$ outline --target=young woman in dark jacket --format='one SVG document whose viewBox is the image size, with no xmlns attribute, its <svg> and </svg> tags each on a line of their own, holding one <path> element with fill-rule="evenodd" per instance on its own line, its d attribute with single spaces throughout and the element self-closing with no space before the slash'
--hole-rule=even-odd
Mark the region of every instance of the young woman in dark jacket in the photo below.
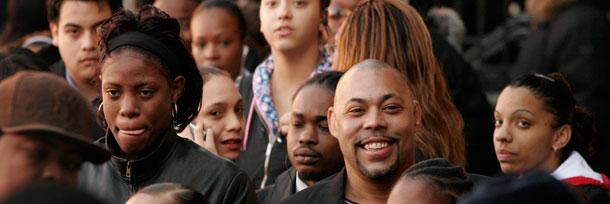
<svg viewBox="0 0 610 204">
<path fill-rule="evenodd" d="M 178 183 L 192 188 L 202 193 L 212 203 L 258 203 L 257 199 L 247 175 L 231 162 L 214 155 L 191 141 L 177 136 L 176 132 L 182 131 L 197 114 L 201 98 L 202 80 L 193 59 L 179 37 L 180 27 L 178 21 L 152 6 L 148 6 L 141 9 L 137 16 L 128 10 L 118 12 L 110 19 L 104 22 L 98 30 L 102 52 L 101 63 L 98 69 L 97 85 L 100 91 L 99 118 L 106 129 L 106 135 L 100 142 L 105 144 L 107 149 L 113 152 L 111 161 L 97 166 L 90 164 L 84 165 L 79 176 L 79 186 L 87 190 L 110 203 L 123 203 L 137 190 L 151 184 L 165 182 Z"/>
</svg>

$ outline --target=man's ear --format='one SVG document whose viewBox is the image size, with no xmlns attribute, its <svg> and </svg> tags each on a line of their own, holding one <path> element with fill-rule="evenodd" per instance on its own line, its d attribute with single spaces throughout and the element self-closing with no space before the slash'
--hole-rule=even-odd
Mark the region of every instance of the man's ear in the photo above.
<svg viewBox="0 0 610 204">
<path fill-rule="evenodd" d="M 413 108 L 414 106 L 413 112 L 413 116 L 415 120 L 415 130 L 417 131 L 421 128 L 422 124 L 422 115 L 421 108 L 418 100 L 413 100 Z"/>
<path fill-rule="evenodd" d="M 329 107 L 327 114 L 329 129 L 331 135 L 337 139 L 337 129 L 336 118 L 335 114 L 334 109 L 333 107 Z"/>
<path fill-rule="evenodd" d="M 51 22 L 50 21 L 49 26 L 52 36 L 52 43 L 54 46 L 58 47 L 58 40 L 59 24 L 58 26 L 55 22 Z"/>
<path fill-rule="evenodd" d="M 184 92 L 185 82 L 185 78 L 181 75 L 179 76 L 178 76 L 172 81 L 171 86 L 172 102 L 176 104 L 178 100 Z"/>
<path fill-rule="evenodd" d="M 571 138 L 572 132 L 571 127 L 572 126 L 565 124 L 555 131 L 552 147 L 554 149 L 561 149 L 565 147 L 569 142 Z"/>
</svg>

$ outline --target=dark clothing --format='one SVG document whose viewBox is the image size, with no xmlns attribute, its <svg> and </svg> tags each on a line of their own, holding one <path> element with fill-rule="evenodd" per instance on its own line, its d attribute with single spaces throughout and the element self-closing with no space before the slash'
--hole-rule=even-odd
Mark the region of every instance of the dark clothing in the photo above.
<svg viewBox="0 0 610 204">
<path fill-rule="evenodd" d="M 610 155 L 610 120 L 606 119 L 610 116 L 610 98 L 606 96 L 610 88 L 610 27 L 606 18 L 591 2 L 578 2 L 560 11 L 550 22 L 537 25 L 528 37 L 522 49 L 513 73 L 514 77 L 527 73 L 537 73 L 546 74 L 556 72 L 563 74 L 571 85 L 573 93 L 578 105 L 585 107 L 595 116 L 598 130 L 597 141 L 593 144 L 597 154 L 592 158 L 586 159 L 592 168 L 601 173 L 610 175 L 610 163 L 608 159 Z"/>
<path fill-rule="evenodd" d="M 344 193 L 346 178 L 346 172 L 345 168 L 338 173 L 319 182 L 315 185 L 309 187 L 281 201 L 280 204 L 314 203 L 319 204 L 345 204 L 345 198 Z"/>
<path fill-rule="evenodd" d="M 50 69 L 52 73 L 57 74 L 57 75 L 65 78 L 66 72 L 65 65 L 63 61 L 64 60 L 60 60 L 50 65 L 49 68 Z"/>
<path fill-rule="evenodd" d="M 49 65 L 49 70 L 53 73 L 63 78 L 67 77 L 66 76 L 66 70 L 65 65 L 63 61 L 60 56 L 58 48 L 52 45 L 44 46 L 38 53 Z M 94 141 L 104 137 L 104 131 L 102 127 L 98 124 L 96 120 L 94 120 L 93 131 L 93 135 Z M 99 100 L 97 98 L 90 102 L 94 112 L 97 113 L 97 103 Z M 78 90 L 71 82 L 70 84 Z"/>
<path fill-rule="evenodd" d="M 52 65 L 59 61 L 61 61 L 61 56 L 57 47 L 51 44 L 43 47 L 36 53 L 43 58 L 48 65 Z M 64 74 L 60 75 L 63 76 L 63 75 Z"/>
<path fill-rule="evenodd" d="M 296 168 L 292 167 L 287 170 L 278 176 L 274 184 L 266 187 L 256 192 L 261 203 L 262 204 L 272 204 L 277 203 L 286 198 L 292 195 L 296 192 L 296 172 L 297 174 Z"/>
<path fill-rule="evenodd" d="M 273 145 L 269 144 L 268 132 L 268 128 L 260 117 L 257 109 L 255 105 L 252 113 L 249 130 L 249 138 L 247 141 L 246 151 L 242 151 L 235 163 L 246 172 L 257 189 L 261 188 L 264 177 L 267 176 L 264 186 L 270 185 L 274 183 L 278 175 L 279 175 L 291 166 L 287 156 L 286 137 L 280 133 Z M 244 100 L 244 114 L 247 119 L 249 116 L 253 98 L 252 79 L 254 74 L 243 78 L 239 86 L 240 92 Z M 267 168 L 265 168 L 266 157 L 269 157 Z M 268 148 L 270 149 L 269 156 L 266 156 Z"/>
<path fill-rule="evenodd" d="M 66 77 L 66 71 L 65 67 L 64 62 L 60 60 L 49 67 L 51 71 L 52 72 L 64 78 Z M 94 140 L 97 140 L 103 137 L 104 137 L 104 131 L 102 127 L 98 124 L 96 120 L 94 120 L 93 131 L 93 136 Z M 96 98 L 92 101 L 90 101 L 90 104 L 93 109 L 94 112 L 97 113 L 97 107 L 96 107 L 99 100 L 99 98 Z M 79 89 L 76 87 L 71 83 L 70 83 L 74 88 Z"/>
<path fill-rule="evenodd" d="M 443 37 L 431 31 L 431 36 L 434 54 L 444 75 L 453 102 L 458 109 L 462 116 L 465 124 L 463 134 L 466 149 L 467 167 L 468 172 L 491 176 L 501 171 L 494 152 L 493 141 L 489 138 L 493 135 L 494 127 L 491 122 L 493 119 L 493 112 L 491 107 L 482 88 L 477 74 L 467 62 L 462 57 Z"/>
<path fill-rule="evenodd" d="M 68 185 L 51 181 L 45 181 L 43 182 L 36 182 L 10 195 L 1 202 L 3 204 L 103 204 L 98 199 L 92 196 L 87 193 Z"/>
<path fill-rule="evenodd" d="M 329 204 L 342 204 L 346 203 L 345 198 L 344 192 L 346 180 L 347 177 L 345 168 L 338 173 L 319 182 L 314 185 L 307 188 L 281 201 L 280 204 L 304 203 Z M 465 174 L 472 180 L 475 186 L 479 183 L 483 182 L 488 179 L 488 177 L 474 174 L 469 174 Z"/>
<path fill-rule="evenodd" d="M 483 175 L 472 173 L 465 173 L 467 177 L 469 177 L 472 182 L 473 182 L 474 186 L 478 186 L 477 185 L 487 181 L 490 181 L 496 179 L 493 177 L 491 177 Z"/>
<path fill-rule="evenodd" d="M 584 192 L 589 200 L 591 204 L 606 204 L 610 203 L 610 196 L 609 192 L 603 189 L 598 186 L 587 185 L 585 186 L 578 186 L 578 188 Z"/>
<path fill-rule="evenodd" d="M 244 63 L 245 69 L 252 73 L 254 73 L 254 71 L 258 65 L 262 62 L 268 57 L 268 52 L 267 54 L 263 53 L 260 53 L 256 48 L 255 44 L 252 40 L 249 44 L 249 47 L 248 52 L 244 60 Z"/>
<path fill-rule="evenodd" d="M 247 175 L 234 164 L 209 152 L 202 147 L 187 139 L 178 137 L 172 128 L 166 134 L 164 138 L 153 152 L 139 160 L 129 160 L 113 155 L 110 161 L 100 165 L 84 164 L 79 174 L 79 188 L 86 190 L 109 203 L 123 203 L 134 193 L 140 189 L 155 183 L 169 182 L 186 185 L 200 192 L 209 199 L 210 203 L 259 203 L 252 185 L 249 181 Z M 110 132 L 100 142 L 106 143 L 106 148 L 118 152 L 118 145 Z"/>
<path fill-rule="evenodd" d="M 458 203 L 463 204 L 516 204 L 563 203 L 583 203 L 584 196 L 574 188 L 569 187 L 569 184 L 559 181 L 547 173 L 541 172 L 530 172 L 518 176 L 514 175 L 504 175 L 477 186 L 470 192 L 461 197 Z"/>
</svg>

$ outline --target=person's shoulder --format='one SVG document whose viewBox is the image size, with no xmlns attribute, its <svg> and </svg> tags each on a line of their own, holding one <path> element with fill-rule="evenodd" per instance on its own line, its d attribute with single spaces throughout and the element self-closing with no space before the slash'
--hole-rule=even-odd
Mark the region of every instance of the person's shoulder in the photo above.
<svg viewBox="0 0 610 204">
<path fill-rule="evenodd" d="M 188 139 L 179 137 L 177 142 L 178 146 L 176 148 L 176 158 L 182 158 L 182 163 L 188 164 L 190 166 L 194 166 L 204 167 L 199 169 L 213 172 L 217 172 L 217 174 L 237 174 L 241 171 L 237 165 L 233 162 L 212 153 Z"/>
<path fill-rule="evenodd" d="M 304 203 L 340 203 L 344 200 L 343 195 L 343 186 L 336 186 L 337 182 L 345 182 L 340 180 L 337 175 L 324 179 L 316 184 L 296 193 L 291 196 L 284 199 L 279 204 Z"/>
<path fill-rule="evenodd" d="M 275 189 L 275 184 L 271 184 L 273 185 L 268 186 L 263 189 L 256 190 L 256 193 L 259 200 L 261 204 L 269 203 L 269 201 L 271 198 Z"/>
<path fill-rule="evenodd" d="M 254 73 L 246 76 L 242 76 L 240 80 L 238 85 L 238 89 L 242 95 L 243 98 L 246 92 L 251 94 L 252 90 L 252 82 Z"/>
<path fill-rule="evenodd" d="M 485 175 L 478 174 L 472 173 L 465 173 L 466 175 L 473 183 L 475 185 L 485 182 L 493 181 L 497 179 L 496 178 L 487 176 Z"/>
<path fill-rule="evenodd" d="M 557 24 L 556 29 L 560 28 L 571 29 L 575 29 L 581 27 L 598 26 L 603 25 L 607 26 L 608 22 L 603 12 L 599 9 L 595 7 L 592 3 L 586 2 L 580 2 L 566 8 L 558 14 L 553 20 L 553 24 Z"/>
<path fill-rule="evenodd" d="M 325 190 L 323 189 L 327 189 L 327 186 L 321 183 L 319 183 L 315 185 L 307 188 L 292 195 L 280 201 L 279 204 L 283 204 L 302 203 L 318 203 L 317 201 L 321 200 L 325 200 L 323 198 L 319 198 L 319 194 Z"/>
<path fill-rule="evenodd" d="M 610 203 L 610 192 L 609 192 L 598 186 L 589 185 L 585 185 L 583 186 L 578 186 L 586 195 L 589 199 L 591 204 L 604 203 Z"/>
<path fill-rule="evenodd" d="M 603 11 L 596 6 L 593 2 L 589 2 L 583 1 L 582 2 L 578 2 L 571 6 L 567 7 L 564 11 L 557 15 L 561 16 L 565 14 L 570 15 L 576 15 L 585 17 L 596 18 L 604 18 L 603 13 Z"/>
<path fill-rule="evenodd" d="M 110 160 L 100 164 L 95 164 L 88 162 L 84 162 L 81 166 L 80 170 L 79 171 L 79 176 L 85 176 L 89 177 L 92 175 L 99 175 L 97 172 L 101 171 L 102 167 L 103 168 L 109 164 Z M 101 146 L 104 146 L 105 142 L 105 136 L 101 138 L 97 139 L 94 143 Z"/>
<path fill-rule="evenodd" d="M 84 190 L 97 194 L 100 192 L 100 187 L 105 183 L 109 181 L 120 181 L 120 176 L 115 173 L 110 161 L 99 164 L 95 164 L 88 162 L 84 162 L 81 167 L 78 173 L 78 178 L 77 187 Z M 110 190 L 109 188 L 104 190 Z M 119 182 L 115 183 L 118 184 Z"/>
</svg>

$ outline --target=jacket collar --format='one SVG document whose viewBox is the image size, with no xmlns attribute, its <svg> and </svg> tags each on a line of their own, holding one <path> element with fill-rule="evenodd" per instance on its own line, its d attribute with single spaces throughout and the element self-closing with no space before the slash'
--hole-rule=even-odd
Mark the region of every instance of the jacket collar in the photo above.
<svg viewBox="0 0 610 204">
<path fill-rule="evenodd" d="M 275 182 L 274 192 L 272 192 L 271 203 L 277 203 L 282 200 L 294 194 L 296 189 L 295 184 L 296 174 L 296 170 L 293 166 L 278 176 Z"/>
<path fill-rule="evenodd" d="M 586 185 L 591 185 L 598 186 L 606 190 L 610 190 L 610 182 L 608 178 L 603 174 L 596 172 L 589 166 L 584 158 L 576 151 L 572 151 L 569 157 L 563 162 L 560 165 L 556 170 L 550 174 L 559 180 L 562 180 L 577 186 Z"/>
<path fill-rule="evenodd" d="M 146 179 L 156 173 L 157 171 L 169 157 L 177 142 L 177 136 L 173 128 L 168 128 L 162 140 L 152 152 L 142 158 L 135 160 L 130 160 L 121 157 L 114 153 L 111 155 L 111 163 L 115 171 L 123 180 L 132 182 Z M 119 146 L 111 132 L 107 130 L 105 138 L 106 138 L 105 144 L 107 149 L 111 150 L 111 152 L 117 152 Z"/>
<path fill-rule="evenodd" d="M 323 180 L 314 186 L 318 185 L 322 182 L 324 182 L 324 189 L 321 190 L 321 195 L 313 199 L 320 203 L 345 203 L 345 186 L 347 177 L 345 167 L 342 170 L 333 176 Z"/>
</svg>

